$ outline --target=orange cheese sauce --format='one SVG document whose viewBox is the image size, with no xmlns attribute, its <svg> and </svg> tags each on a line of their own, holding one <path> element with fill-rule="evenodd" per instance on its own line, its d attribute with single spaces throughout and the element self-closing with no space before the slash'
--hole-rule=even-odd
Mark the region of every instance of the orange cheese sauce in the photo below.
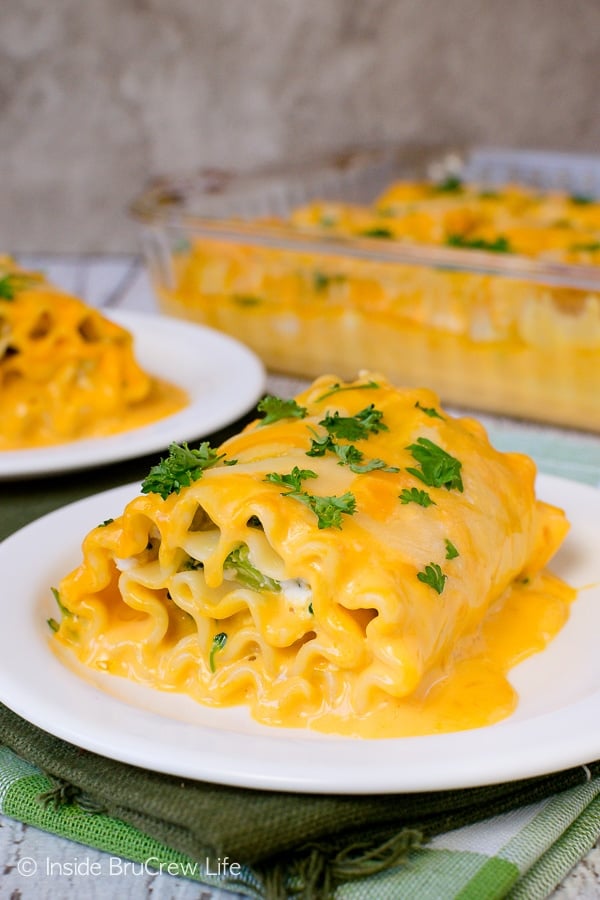
<svg viewBox="0 0 600 900">
<path fill-rule="evenodd" d="M 34 424 L 29 428 L 19 429 L 19 436 L 0 433 L 0 450 L 8 451 L 37 448 L 55 445 L 70 440 L 101 438 L 138 428 L 152 423 L 175 413 L 189 404 L 189 396 L 185 390 L 165 380 L 151 377 L 149 391 L 146 397 L 105 418 L 89 419 L 71 433 L 71 437 L 67 438 L 62 432 L 58 434 L 52 430 L 51 424 Z"/>
<path fill-rule="evenodd" d="M 433 672 L 415 695 L 407 699 L 379 705 L 359 718 L 351 710 L 343 717 L 325 712 L 310 721 L 311 727 L 320 731 L 358 737 L 377 738 L 412 736 L 467 730 L 493 724 L 509 716 L 517 708 L 518 696 L 509 679 L 510 668 L 546 647 L 566 623 L 576 591 L 548 572 L 538 575 L 531 583 L 513 585 L 490 613 L 477 633 L 458 642 L 445 668 Z M 280 718 L 275 715 L 271 724 L 293 727 L 302 724 L 300 719 L 290 716 Z"/>
</svg>

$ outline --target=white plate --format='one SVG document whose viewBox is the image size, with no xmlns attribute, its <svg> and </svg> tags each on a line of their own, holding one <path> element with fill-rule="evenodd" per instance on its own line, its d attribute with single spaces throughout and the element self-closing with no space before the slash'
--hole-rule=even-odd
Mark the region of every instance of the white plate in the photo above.
<svg viewBox="0 0 600 900">
<path fill-rule="evenodd" d="M 134 334 L 136 357 L 143 368 L 154 375 L 171 381 L 187 391 L 190 397 L 190 404 L 180 411 L 153 423 L 103 438 L 79 440 L 49 447 L 12 451 L 0 451 L 0 479 L 38 476 L 89 467 L 137 457 L 165 449 L 170 443 L 199 438 L 227 425 L 249 410 L 262 394 L 265 383 L 264 367 L 255 354 L 238 341 L 213 329 L 157 315 L 121 311 L 108 313 L 103 311 L 105 315 L 127 328 Z"/>
<path fill-rule="evenodd" d="M 600 623 L 600 492 L 593 488 L 549 476 L 539 476 L 539 496 L 566 509 L 573 528 L 551 568 L 582 589 L 566 626 L 545 652 L 532 657 L 513 670 L 513 682 L 521 694 L 517 710 L 508 720 L 490 727 L 444 735 L 398 739 L 372 740 L 331 737 L 308 731 L 271 728 L 257 724 L 240 708 L 217 710 L 202 707 L 185 697 L 138 687 L 118 677 L 83 671 L 83 678 L 59 661 L 52 651 L 46 619 L 57 614 L 49 588 L 80 561 L 80 539 L 95 523 L 115 514 L 137 493 L 137 486 L 121 487 L 76 503 L 41 518 L 6 540 L 0 549 L 4 601 L 0 634 L 0 699 L 21 716 L 60 738 L 113 759 L 169 774 L 246 787 L 322 793 L 387 793 L 470 787 L 543 774 L 600 759 L 600 654 L 597 647 Z"/>
</svg>

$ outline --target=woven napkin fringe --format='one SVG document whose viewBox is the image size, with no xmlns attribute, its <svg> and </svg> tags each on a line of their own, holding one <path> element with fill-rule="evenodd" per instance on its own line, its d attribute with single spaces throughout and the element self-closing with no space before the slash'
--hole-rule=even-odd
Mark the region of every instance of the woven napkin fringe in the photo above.
<svg viewBox="0 0 600 900">
<path fill-rule="evenodd" d="M 266 900 L 329 900 L 334 896 L 336 887 L 343 883 L 365 878 L 398 866 L 405 863 L 411 851 L 422 848 L 424 838 L 423 832 L 410 828 L 405 828 L 386 840 L 377 842 L 353 841 L 332 856 L 330 847 L 312 844 L 300 849 L 291 861 L 288 855 L 276 861 L 266 869 L 253 869 Z M 38 800 L 45 805 L 51 805 L 57 809 L 72 805 L 92 814 L 105 812 L 106 808 L 88 795 L 77 786 L 64 779 L 52 777 L 53 787 L 38 796 Z"/>
<path fill-rule="evenodd" d="M 85 812 L 93 814 L 98 813 L 106 813 L 107 809 L 105 805 L 96 801 L 76 785 L 64 779 L 53 776 L 46 773 L 48 778 L 52 781 L 52 788 L 38 795 L 38 800 L 45 805 L 50 805 L 57 809 L 71 805 L 75 805 Z"/>
</svg>

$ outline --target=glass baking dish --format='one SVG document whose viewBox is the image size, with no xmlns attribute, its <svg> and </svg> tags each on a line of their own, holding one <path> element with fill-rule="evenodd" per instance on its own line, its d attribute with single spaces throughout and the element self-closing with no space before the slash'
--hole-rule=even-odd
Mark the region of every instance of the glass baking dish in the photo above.
<svg viewBox="0 0 600 900">
<path fill-rule="evenodd" d="M 233 335 L 255 350 L 271 371 L 309 378 L 328 372 L 349 380 L 365 369 L 383 374 L 399 385 L 430 387 L 448 404 L 600 432 L 600 243 L 590 240 L 600 228 L 600 163 L 594 158 L 539 154 L 523 154 L 524 168 L 519 172 L 519 154 L 478 151 L 441 152 L 402 148 L 344 154 L 326 164 L 255 173 L 202 172 L 191 178 L 154 181 L 132 204 L 132 213 L 141 226 L 142 244 L 160 307 L 167 314 L 207 324 Z M 508 252 L 506 238 L 466 240 L 463 221 L 488 202 L 502 204 L 503 191 L 514 191 L 504 181 L 525 181 L 546 193 L 532 195 L 545 203 L 543 216 L 556 216 L 542 229 L 548 244 L 542 255 Z M 398 198 L 388 186 L 406 180 L 437 196 L 435 210 L 457 230 L 444 240 L 403 233 L 397 206 L 373 206 L 378 198 Z M 561 234 L 577 220 L 587 221 L 584 231 L 571 232 L 573 242 L 583 233 L 587 242 L 571 244 L 583 252 L 558 253 L 572 239 Z M 400 189 L 403 210 L 415 221 L 423 209 Z M 520 222 L 518 201 L 512 210 L 513 234 L 530 236 Z M 456 213 L 450 198 L 467 191 L 466 209 Z"/>
</svg>

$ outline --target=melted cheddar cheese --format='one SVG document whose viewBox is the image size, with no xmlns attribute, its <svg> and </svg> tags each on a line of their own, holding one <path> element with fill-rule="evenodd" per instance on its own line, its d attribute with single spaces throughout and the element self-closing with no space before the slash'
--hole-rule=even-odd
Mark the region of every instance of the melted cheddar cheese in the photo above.
<svg viewBox="0 0 600 900">
<path fill-rule="evenodd" d="M 7 258 L 0 258 L 0 450 L 13 450 L 59 443 L 85 437 L 98 437 L 145 424 L 170 414 L 186 404 L 187 398 L 183 390 L 151 376 L 140 367 L 134 356 L 133 337 L 128 331 L 77 299 L 52 286 L 39 274 L 22 271 Z"/>
<path fill-rule="evenodd" d="M 182 692 L 209 706 L 245 705 L 261 723 L 372 737 L 411 735 L 478 727 L 508 716 L 518 702 L 506 671 L 524 656 L 543 648 L 564 623 L 574 591 L 544 569 L 568 530 L 563 512 L 535 498 L 533 462 L 525 456 L 495 451 L 477 420 L 452 418 L 429 390 L 396 390 L 380 376 L 365 376 L 347 385 L 330 376 L 320 378 L 277 418 L 256 421 L 221 446 L 212 466 L 180 491 L 148 492 L 131 500 L 119 517 L 92 530 L 83 541 L 83 562 L 59 584 L 61 623 L 53 621 L 54 643 L 65 658 L 163 690 Z"/>
</svg>

